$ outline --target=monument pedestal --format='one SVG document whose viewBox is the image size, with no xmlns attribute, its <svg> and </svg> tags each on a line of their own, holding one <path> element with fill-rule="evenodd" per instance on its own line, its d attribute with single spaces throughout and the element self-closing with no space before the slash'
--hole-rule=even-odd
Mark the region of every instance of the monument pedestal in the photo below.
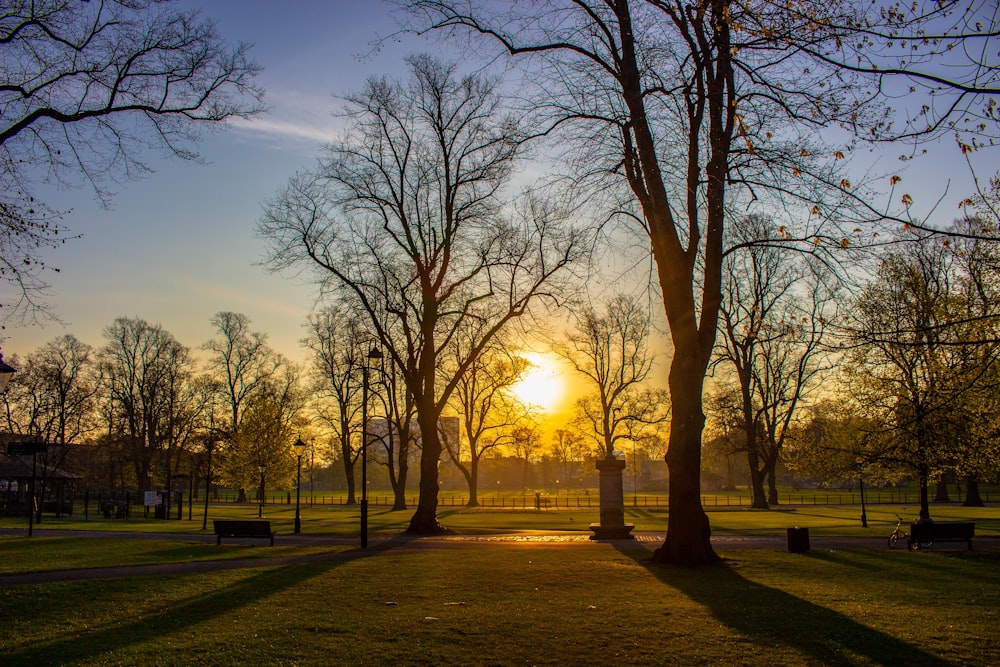
<svg viewBox="0 0 1000 667">
<path fill-rule="evenodd" d="M 600 523 L 594 523 L 590 525 L 590 529 L 594 534 L 589 538 L 593 540 L 630 539 L 635 539 L 631 534 L 634 524 L 624 522 L 623 472 L 626 464 L 624 460 L 613 458 L 605 458 L 597 461 L 596 466 L 599 472 L 599 491 Z"/>
</svg>

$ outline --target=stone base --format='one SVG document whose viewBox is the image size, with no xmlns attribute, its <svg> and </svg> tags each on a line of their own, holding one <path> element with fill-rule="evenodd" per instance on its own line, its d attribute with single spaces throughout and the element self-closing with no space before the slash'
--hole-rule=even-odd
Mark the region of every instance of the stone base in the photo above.
<svg viewBox="0 0 1000 667">
<path fill-rule="evenodd" d="M 634 524 L 630 523 L 626 523 L 618 526 L 604 526 L 599 523 L 592 523 L 589 527 L 594 534 L 589 538 L 592 540 L 632 540 L 636 539 L 630 533 L 634 528 Z"/>
</svg>

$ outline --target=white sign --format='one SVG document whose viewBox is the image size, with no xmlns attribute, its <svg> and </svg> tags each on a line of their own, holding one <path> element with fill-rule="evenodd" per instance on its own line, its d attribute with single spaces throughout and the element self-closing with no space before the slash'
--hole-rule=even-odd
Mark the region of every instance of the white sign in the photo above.
<svg viewBox="0 0 1000 667">
<path fill-rule="evenodd" d="M 153 491 L 145 491 L 144 498 L 144 507 L 150 507 L 157 506 L 161 504 L 161 500 L 160 496 L 157 492 Z"/>
</svg>

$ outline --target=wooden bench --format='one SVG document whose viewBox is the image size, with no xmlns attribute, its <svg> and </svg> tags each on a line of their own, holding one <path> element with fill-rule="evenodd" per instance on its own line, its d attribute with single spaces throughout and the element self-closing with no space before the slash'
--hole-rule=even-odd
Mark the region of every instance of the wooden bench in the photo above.
<svg viewBox="0 0 1000 667">
<path fill-rule="evenodd" d="M 217 545 L 221 545 L 221 537 L 248 538 L 263 538 L 271 540 L 269 545 L 273 546 L 275 533 L 271 529 L 269 520 L 213 520 L 214 526 L 214 531 L 217 536 Z"/>
<path fill-rule="evenodd" d="M 972 539 L 974 535 L 974 522 L 962 521 L 926 521 L 911 523 L 908 541 L 909 549 L 918 549 L 922 545 L 928 545 L 934 542 L 966 541 L 969 550 L 972 550 Z"/>
</svg>

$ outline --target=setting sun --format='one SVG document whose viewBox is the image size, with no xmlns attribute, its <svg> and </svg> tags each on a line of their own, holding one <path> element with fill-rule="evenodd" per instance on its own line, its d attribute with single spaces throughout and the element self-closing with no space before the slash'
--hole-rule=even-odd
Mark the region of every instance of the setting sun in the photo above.
<svg viewBox="0 0 1000 667">
<path fill-rule="evenodd" d="M 564 391 L 564 384 L 556 362 L 547 355 L 535 353 L 525 353 L 521 355 L 529 364 L 522 379 L 511 387 L 511 391 L 517 399 L 527 406 L 534 407 L 547 412 L 552 410 L 561 402 Z"/>
</svg>

